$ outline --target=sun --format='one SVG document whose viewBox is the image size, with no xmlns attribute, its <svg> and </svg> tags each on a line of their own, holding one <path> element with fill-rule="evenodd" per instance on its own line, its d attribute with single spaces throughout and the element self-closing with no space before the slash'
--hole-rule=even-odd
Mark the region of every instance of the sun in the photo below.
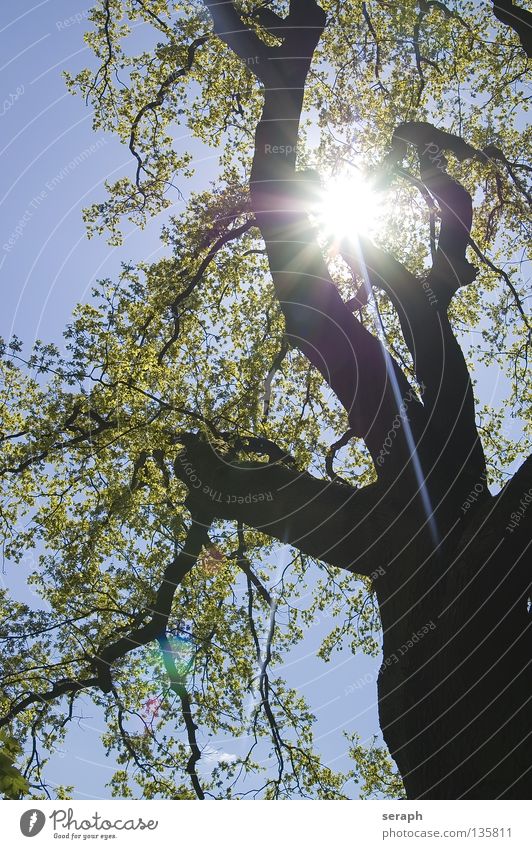
<svg viewBox="0 0 532 849">
<path fill-rule="evenodd" d="M 316 215 L 320 229 L 327 238 L 337 240 L 358 235 L 370 235 L 376 231 L 381 224 L 384 211 L 383 206 L 383 199 L 379 192 L 374 189 L 368 179 L 359 171 L 353 169 L 330 179 L 323 188 Z"/>
</svg>

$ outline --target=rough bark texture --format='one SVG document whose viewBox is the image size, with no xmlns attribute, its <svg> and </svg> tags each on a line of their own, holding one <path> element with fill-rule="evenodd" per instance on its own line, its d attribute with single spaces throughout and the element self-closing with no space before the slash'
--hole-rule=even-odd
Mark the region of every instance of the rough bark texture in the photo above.
<svg viewBox="0 0 532 849">
<path fill-rule="evenodd" d="M 353 433 L 363 438 L 376 464 L 378 483 L 358 491 L 342 485 L 326 483 L 289 468 L 283 461 L 245 464 L 213 452 L 207 443 L 191 435 L 175 473 L 190 484 L 187 462 L 203 486 L 190 489 L 190 503 L 205 510 L 213 505 L 215 492 L 225 496 L 212 508 L 216 515 L 242 521 L 337 566 L 374 577 L 384 633 L 383 661 L 378 683 L 380 720 L 384 737 L 401 772 L 409 798 L 523 798 L 532 796 L 531 698 L 532 694 L 531 646 L 532 620 L 528 610 L 532 511 L 508 531 L 511 512 L 532 484 L 532 463 L 528 461 L 496 499 L 487 492 L 484 456 L 475 424 L 473 392 L 463 356 L 447 317 L 447 306 L 458 287 L 472 283 L 476 271 L 465 259 L 472 214 L 471 197 L 442 168 L 441 151 L 450 149 L 464 159 L 476 152 L 460 139 L 419 122 L 400 126 L 393 138 L 391 155 L 397 162 L 410 144 L 418 150 L 421 180 L 440 209 L 441 227 L 434 265 L 427 279 L 417 279 L 394 259 L 364 239 L 355 251 L 344 245 L 349 264 L 366 263 L 371 284 L 386 291 L 397 310 L 424 395 L 407 403 L 400 429 L 383 463 L 381 450 L 403 398 L 414 396 L 405 376 L 376 338 L 356 320 L 336 289 L 295 189 L 298 130 L 306 79 L 315 49 L 326 24 L 323 10 L 312 0 L 292 0 L 288 18 L 275 26 L 281 46 L 269 47 L 242 21 L 234 4 L 207 1 L 217 34 L 240 58 L 261 57 L 252 67 L 264 88 L 264 108 L 256 133 L 250 191 L 254 217 L 264 239 L 275 290 L 285 316 L 287 336 L 319 370 L 344 407 Z M 441 153 L 436 166 L 429 154 L 435 148 Z M 260 492 L 272 495 L 259 502 Z"/>
</svg>

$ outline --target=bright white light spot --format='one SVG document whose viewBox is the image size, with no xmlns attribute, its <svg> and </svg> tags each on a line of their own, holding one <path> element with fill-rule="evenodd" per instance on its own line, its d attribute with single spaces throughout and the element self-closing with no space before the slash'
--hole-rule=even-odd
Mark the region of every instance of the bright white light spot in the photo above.
<svg viewBox="0 0 532 849">
<path fill-rule="evenodd" d="M 378 229 L 383 213 L 383 196 L 375 190 L 359 171 L 352 170 L 329 180 L 324 188 L 321 202 L 317 211 L 317 217 L 320 229 L 326 237 L 340 239 L 358 234 L 370 235 Z"/>
</svg>

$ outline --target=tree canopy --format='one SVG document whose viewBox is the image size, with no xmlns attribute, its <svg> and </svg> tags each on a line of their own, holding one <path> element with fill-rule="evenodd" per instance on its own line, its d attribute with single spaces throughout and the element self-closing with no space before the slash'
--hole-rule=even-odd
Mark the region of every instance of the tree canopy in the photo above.
<svg viewBox="0 0 532 849">
<path fill-rule="evenodd" d="M 282 660 L 325 608 L 334 614 L 319 656 L 332 663 L 339 644 L 376 657 L 382 650 L 381 619 L 400 646 L 413 634 L 408 617 L 396 632 L 397 609 L 379 594 L 379 579 L 403 550 L 427 560 L 486 521 L 517 522 L 508 537 L 516 564 L 529 543 L 526 489 L 531 486 L 528 284 L 530 235 L 530 12 L 513 4 L 480 2 L 356 2 L 293 0 L 289 3 L 103 0 L 92 9 L 86 41 L 96 57 L 90 68 L 66 81 L 94 110 L 94 127 L 116 135 L 131 150 L 131 176 L 107 186 L 107 195 L 84 212 L 89 235 L 104 234 L 117 245 L 125 218 L 139 226 L 166 209 L 162 260 L 123 265 L 119 280 L 101 280 L 65 330 L 66 354 L 42 341 L 30 351 L 16 337 L 2 344 L 1 513 L 4 559 L 33 562 L 34 604 L 16 602 L 6 590 L 1 597 L 2 678 L 0 792 L 37 797 L 48 792 L 45 760 L 64 740 L 79 697 L 92 699 L 105 717 L 104 745 L 119 765 L 110 783 L 114 796 L 153 798 L 343 798 L 405 795 L 401 778 L 384 747 L 348 737 L 353 769 L 340 773 L 327 766 L 313 737 L 313 708 L 282 676 Z M 379 203 L 379 226 L 371 233 L 330 232 L 318 209 L 328 186 L 350 174 L 366 179 Z M 170 214 L 195 168 L 193 155 L 175 144 L 182 132 L 220 151 L 216 183 L 190 195 L 183 215 Z M 249 741 L 245 753 L 200 769 L 211 734 Z M 434 612 L 433 576 L 414 590 L 431 599 L 417 623 L 428 647 Z M 492 404 L 489 388 L 492 374 L 505 374 L 503 401 Z M 526 572 L 519 572 L 516 598 L 527 598 Z M 447 590 L 456 599 L 468 587 L 467 576 Z M 508 493 L 503 518 L 497 492 Z"/>
</svg>

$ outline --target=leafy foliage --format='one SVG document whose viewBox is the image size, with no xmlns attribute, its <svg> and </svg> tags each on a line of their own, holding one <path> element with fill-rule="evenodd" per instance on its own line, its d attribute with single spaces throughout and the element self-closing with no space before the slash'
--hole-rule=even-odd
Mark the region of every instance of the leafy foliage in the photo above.
<svg viewBox="0 0 532 849">
<path fill-rule="evenodd" d="M 3 730 L 0 734 L 0 791 L 5 799 L 18 799 L 28 792 L 29 788 L 28 782 L 19 770 L 14 765 L 15 761 L 21 756 L 21 748 L 18 742 Z"/>
<path fill-rule="evenodd" d="M 251 221 L 247 183 L 262 95 L 253 74 L 214 36 L 209 15 L 201 2 L 103 0 L 91 13 L 92 30 L 85 36 L 98 64 L 66 82 L 95 108 L 94 126 L 113 132 L 132 149 L 132 176 L 108 186 L 108 196 L 85 212 L 90 234 L 107 232 L 116 244 L 124 215 L 138 224 L 169 207 L 194 169 L 190 150 L 179 151 L 174 139 L 184 131 L 221 151 L 217 184 L 191 197 L 184 215 L 168 217 L 162 233 L 166 256 L 154 263 L 124 264 L 118 281 L 100 280 L 89 303 L 78 307 L 65 333 L 66 355 L 41 341 L 28 353 L 17 339 L 3 346 L 1 363 L 2 527 L 4 558 L 30 568 L 33 606 L 2 595 L 0 637 L 6 651 L 0 707 L 11 731 L 1 739 L 0 787 L 5 796 L 37 795 L 47 788 L 39 749 L 50 755 L 61 745 L 78 698 L 90 698 L 106 716 L 103 744 L 119 765 L 109 785 L 116 796 L 153 798 L 242 797 L 253 794 L 269 798 L 347 798 L 356 792 L 354 781 L 362 779 L 362 796 L 401 797 L 401 784 L 384 750 L 352 738 L 353 771 L 336 773 L 323 763 L 313 737 L 314 715 L 302 696 L 287 684 L 280 672 L 285 657 L 326 608 L 334 621 L 317 654 L 327 663 L 345 640 L 355 653 L 377 654 L 381 635 L 370 582 L 327 566 L 293 548 L 288 551 L 261 531 L 209 516 L 193 567 L 180 577 L 165 625 L 169 646 L 156 633 L 132 643 L 112 664 L 112 686 L 101 689 L 94 661 L 121 639 L 148 627 L 167 569 L 185 548 L 195 521 L 185 480 L 175 472 L 188 434 L 198 432 L 231 461 L 264 459 L 263 447 L 246 448 L 246 439 L 281 445 L 291 467 L 326 476 L 328 450 L 347 428 L 346 416 L 319 375 L 298 351 L 288 348 L 259 233 Z M 465 164 L 451 159 L 450 171 L 474 194 L 477 285 L 462 290 L 452 305 L 452 319 L 474 369 L 505 369 L 509 394 L 497 410 L 487 403 L 478 411 L 493 484 L 504 482 L 511 464 L 530 450 L 530 386 L 525 385 L 530 330 L 521 310 L 526 298 L 525 253 L 530 241 L 526 155 L 532 136 L 521 120 L 529 109 L 525 57 L 516 38 L 475 3 L 327 3 L 328 24 L 309 78 L 298 162 L 328 176 L 339 172 L 346 160 L 370 171 L 386 156 L 395 125 L 405 120 L 430 120 L 481 149 L 495 147 L 505 155 Z M 385 188 L 388 216 L 381 243 L 416 272 L 424 268 L 429 258 L 431 214 L 415 185 L 415 162 Z M 376 478 L 373 465 L 361 441 L 352 441 L 335 457 L 335 473 L 360 487 Z M 389 302 L 381 294 L 379 304 L 389 345 L 411 370 L 411 362 Z M 357 282 L 331 251 L 341 294 L 352 298 Z M 220 736 L 235 741 L 238 754 L 209 756 L 209 739 Z M 13 765 L 25 745 L 27 780 Z M 240 4 L 251 23 L 253 3 Z M 369 326 L 369 312 L 362 306 L 359 317 Z M 194 762 L 194 745 L 205 754 Z M 507 428 L 516 419 L 523 432 Z"/>
</svg>

